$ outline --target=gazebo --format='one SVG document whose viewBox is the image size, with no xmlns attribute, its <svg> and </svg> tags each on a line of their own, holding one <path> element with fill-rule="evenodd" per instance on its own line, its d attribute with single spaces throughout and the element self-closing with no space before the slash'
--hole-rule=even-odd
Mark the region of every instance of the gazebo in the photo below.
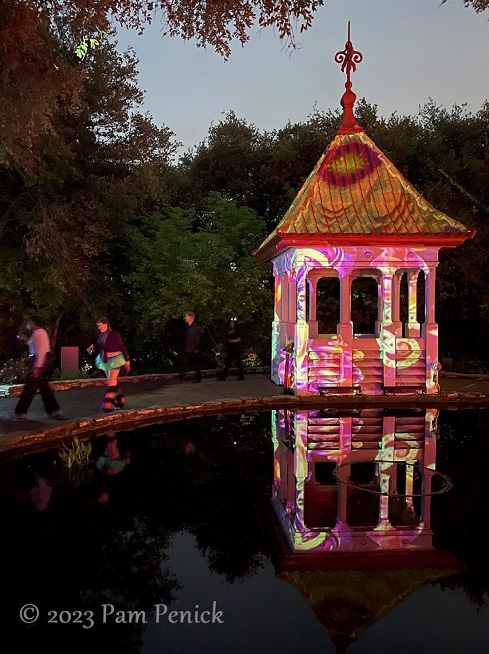
<svg viewBox="0 0 489 654">
<path fill-rule="evenodd" d="M 438 326 L 435 319 L 435 282 L 439 249 L 456 247 L 475 234 L 475 230 L 437 210 L 421 196 L 356 122 L 353 109 L 356 96 L 352 91 L 351 72 L 362 59 L 362 54 L 353 49 L 348 28 L 348 39 L 344 50 L 336 54 L 335 59 L 346 73 L 347 81 L 342 99 L 343 119 L 336 137 L 321 157 L 278 226 L 253 253 L 261 262 L 272 262 L 275 281 L 274 319 L 272 325 L 271 380 L 298 395 L 324 393 L 407 394 L 438 392 Z M 317 319 L 318 285 L 325 277 L 338 287 L 339 308 L 335 333 L 324 333 Z M 352 287 L 366 277 L 375 290 L 376 320 L 370 325 L 356 325 L 352 319 Z"/>
</svg>

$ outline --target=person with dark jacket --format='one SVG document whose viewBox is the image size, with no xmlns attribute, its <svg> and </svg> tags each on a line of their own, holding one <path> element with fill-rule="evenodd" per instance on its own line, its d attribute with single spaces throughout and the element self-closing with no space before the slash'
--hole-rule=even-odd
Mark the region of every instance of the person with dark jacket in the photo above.
<svg viewBox="0 0 489 654">
<path fill-rule="evenodd" d="M 130 361 L 128 353 L 122 338 L 118 331 L 111 329 L 109 321 L 105 318 L 100 318 L 96 324 L 99 331 L 99 335 L 97 341 L 89 346 L 87 350 L 90 354 L 96 354 L 95 363 L 96 367 L 103 371 L 107 376 L 108 388 L 105 394 L 101 407 L 104 412 L 109 412 L 117 408 L 123 408 L 125 405 L 125 398 L 118 385 L 118 377 L 121 369 L 124 367 L 127 373 L 130 371 Z"/>
<path fill-rule="evenodd" d="M 228 372 L 234 360 L 238 369 L 238 375 L 237 380 L 244 380 L 244 374 L 240 350 L 241 337 L 239 332 L 239 328 L 237 323 L 237 319 L 233 318 L 230 322 L 229 329 L 226 336 L 225 343 L 226 359 L 224 369 L 218 375 L 218 380 L 225 381 Z"/>
<path fill-rule="evenodd" d="M 184 367 L 185 371 L 195 369 L 195 379 L 196 383 L 201 383 L 201 366 L 200 343 L 200 329 L 195 320 L 195 313 L 190 311 L 185 314 L 184 320 L 186 324 L 185 329 L 184 356 Z"/>
<path fill-rule="evenodd" d="M 51 346 L 49 336 L 46 330 L 41 327 L 39 319 L 33 318 L 27 324 L 27 329 L 32 332 L 29 338 L 23 334 L 17 336 L 18 340 L 26 341 L 29 349 L 29 355 L 31 370 L 27 378 L 20 397 L 17 403 L 12 420 L 21 420 L 27 418 L 27 412 L 35 395 L 39 390 L 47 415 L 52 418 L 59 420 L 64 419 L 58 403 L 55 397 L 54 392 L 48 382 L 47 377 L 51 364 Z"/>
</svg>

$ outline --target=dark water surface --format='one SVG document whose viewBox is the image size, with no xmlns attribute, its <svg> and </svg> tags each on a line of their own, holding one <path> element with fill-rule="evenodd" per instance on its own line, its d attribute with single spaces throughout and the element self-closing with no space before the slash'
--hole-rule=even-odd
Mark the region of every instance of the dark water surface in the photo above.
<svg viewBox="0 0 489 654">
<path fill-rule="evenodd" d="M 438 580 L 414 583 L 406 571 L 342 570 L 341 585 L 386 594 L 379 612 L 366 602 L 363 616 L 354 615 L 354 606 L 337 607 L 331 590 L 329 614 L 312 609 L 309 600 L 322 591 L 316 586 L 326 573 L 308 573 L 309 595 L 299 593 L 299 586 L 277 576 L 284 554 L 277 539 L 279 527 L 270 508 L 274 471 L 270 413 L 228 415 L 166 424 L 93 440 L 89 466 L 67 471 L 56 450 L 0 463 L 2 631 L 2 653 L 34 651 L 141 654 L 239 653 L 345 652 L 349 654 L 420 653 L 487 654 L 489 650 L 489 572 L 487 536 L 489 484 L 489 411 L 446 412 L 439 414 L 436 466 L 452 480 L 452 490 L 432 498 L 431 513 L 434 547 L 450 551 L 466 568 L 463 573 L 440 575 Z M 397 599 L 388 593 L 394 588 L 403 588 Z"/>
</svg>

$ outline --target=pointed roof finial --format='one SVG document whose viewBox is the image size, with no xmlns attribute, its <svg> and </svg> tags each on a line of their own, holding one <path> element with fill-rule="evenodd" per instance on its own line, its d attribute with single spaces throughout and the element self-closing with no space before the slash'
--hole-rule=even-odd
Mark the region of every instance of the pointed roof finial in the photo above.
<svg viewBox="0 0 489 654">
<path fill-rule="evenodd" d="M 350 40 L 350 21 L 348 21 L 348 39 L 345 45 L 345 50 L 335 53 L 335 61 L 342 64 L 340 69 L 343 73 L 346 69 L 347 81 L 345 85 L 346 90 L 341 99 L 341 105 L 344 111 L 342 123 L 338 131 L 339 134 L 344 134 L 361 132 L 365 131 L 364 128 L 357 124 L 353 111 L 353 106 L 356 99 L 356 96 L 351 89 L 352 85 L 350 77 L 351 71 L 355 71 L 357 64 L 363 60 L 363 55 L 358 51 L 354 50 L 353 46 Z"/>
</svg>

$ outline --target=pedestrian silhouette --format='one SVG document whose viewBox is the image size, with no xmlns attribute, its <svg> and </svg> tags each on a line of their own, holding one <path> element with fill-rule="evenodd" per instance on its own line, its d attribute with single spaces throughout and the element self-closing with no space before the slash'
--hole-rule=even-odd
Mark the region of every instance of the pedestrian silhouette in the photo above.
<svg viewBox="0 0 489 654">
<path fill-rule="evenodd" d="M 11 420 L 18 420 L 27 419 L 27 412 L 37 392 L 39 391 L 48 417 L 58 420 L 64 420 L 63 415 L 47 377 L 52 365 L 50 340 L 47 331 L 42 327 L 39 318 L 33 318 L 25 325 L 31 333 L 30 338 L 22 333 L 17 336 L 18 340 L 26 341 L 29 349 L 29 357 L 31 368 Z"/>
<path fill-rule="evenodd" d="M 225 381 L 230 368 L 235 361 L 238 370 L 238 375 L 237 380 L 244 380 L 244 374 L 240 350 L 241 348 L 241 338 L 239 329 L 236 318 L 232 318 L 229 325 L 229 329 L 226 335 L 225 344 L 226 359 L 224 368 L 218 375 L 218 380 Z"/>
</svg>

